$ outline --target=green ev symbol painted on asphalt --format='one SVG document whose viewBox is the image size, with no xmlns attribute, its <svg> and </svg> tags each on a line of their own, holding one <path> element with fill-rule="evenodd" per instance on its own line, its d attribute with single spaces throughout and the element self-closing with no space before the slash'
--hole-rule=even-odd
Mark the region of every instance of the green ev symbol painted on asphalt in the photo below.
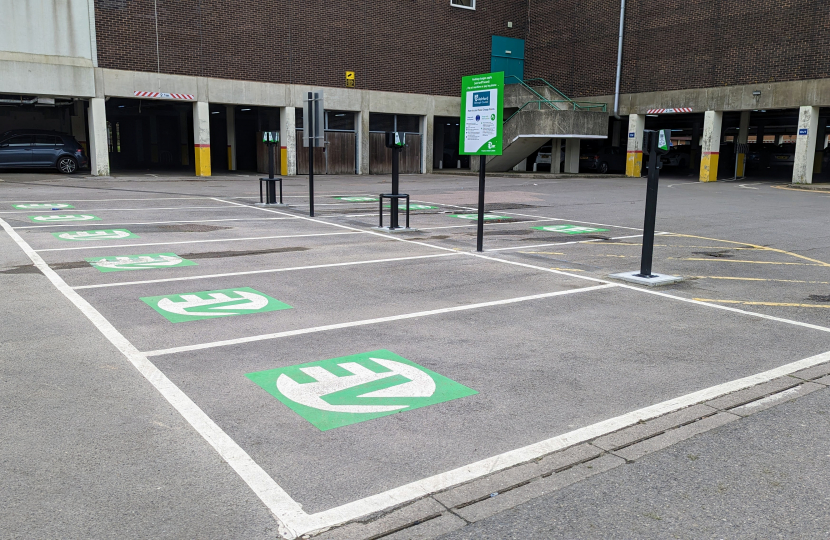
<svg viewBox="0 0 830 540">
<path fill-rule="evenodd" d="M 23 210 L 35 210 L 50 209 L 54 210 L 61 209 L 72 209 L 75 207 L 69 204 L 63 203 L 30 203 L 28 204 L 17 204 L 13 205 L 13 208 Z"/>
<path fill-rule="evenodd" d="M 149 297 L 140 298 L 146 303 L 173 323 L 213 318 L 291 309 L 293 307 L 248 287 Z"/>
<path fill-rule="evenodd" d="M 63 240 L 74 241 L 109 240 L 131 238 L 139 238 L 139 236 L 132 233 L 128 230 L 122 229 L 117 229 L 113 230 L 74 231 L 59 233 L 51 233 L 57 238 Z"/>
<path fill-rule="evenodd" d="M 563 224 L 561 225 L 544 226 L 536 227 L 531 227 L 531 229 L 540 230 L 550 232 L 558 232 L 568 234 L 581 234 L 599 232 L 605 232 L 609 229 L 587 227 L 568 224 Z"/>
<path fill-rule="evenodd" d="M 45 222 L 56 222 L 79 221 L 89 221 L 102 220 L 94 215 L 62 215 L 54 214 L 50 215 L 28 216 L 31 221 L 36 223 Z"/>
<path fill-rule="evenodd" d="M 478 214 L 474 213 L 469 214 L 450 214 L 450 217 L 472 220 L 478 220 Z M 484 214 L 484 221 L 493 220 L 500 220 L 511 219 L 510 217 L 490 214 Z"/>
<path fill-rule="evenodd" d="M 247 377 L 319 429 L 323 431 L 476 394 L 478 392 L 386 350 L 378 350 L 365 353 L 246 374 Z"/>
<path fill-rule="evenodd" d="M 420 204 L 410 204 L 410 210 L 418 210 L 437 209 L 437 206 L 432 206 Z M 407 209 L 405 204 L 398 204 L 399 209 L 403 210 Z M 385 205 L 385 208 L 390 208 L 392 205 Z"/>
<path fill-rule="evenodd" d="M 343 197 L 333 197 L 336 199 L 348 202 L 377 202 L 379 198 L 368 196 L 345 196 Z"/>
<path fill-rule="evenodd" d="M 111 256 L 86 258 L 85 260 L 100 271 L 105 272 L 136 270 L 190 266 L 196 266 L 195 262 L 180 257 L 173 253 L 163 253 L 159 254 L 149 254 L 125 256 Z"/>
</svg>

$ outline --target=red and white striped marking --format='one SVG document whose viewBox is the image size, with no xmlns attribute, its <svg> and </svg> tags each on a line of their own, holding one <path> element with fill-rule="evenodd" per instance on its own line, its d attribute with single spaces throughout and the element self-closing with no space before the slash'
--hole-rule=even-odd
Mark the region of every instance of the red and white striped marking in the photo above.
<svg viewBox="0 0 830 540">
<path fill-rule="evenodd" d="M 170 93 L 156 92 L 138 91 L 134 91 L 134 96 L 139 97 L 161 99 L 191 100 L 195 100 L 195 96 L 190 94 Z"/>
<path fill-rule="evenodd" d="M 686 113 L 693 112 L 693 108 L 670 108 L 666 109 L 649 109 L 646 114 L 676 113 Z"/>
</svg>

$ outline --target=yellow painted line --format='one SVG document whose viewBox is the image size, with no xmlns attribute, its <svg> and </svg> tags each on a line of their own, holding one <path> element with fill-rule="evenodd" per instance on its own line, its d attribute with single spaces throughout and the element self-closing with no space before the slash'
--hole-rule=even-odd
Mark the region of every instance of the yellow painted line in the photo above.
<svg viewBox="0 0 830 540">
<path fill-rule="evenodd" d="M 760 278 L 738 277 L 716 276 L 689 276 L 698 279 L 711 279 L 734 280 L 756 281 L 794 283 L 817 284 L 830 284 L 830 282 L 812 281 L 796 280 L 776 279 Z"/>
<path fill-rule="evenodd" d="M 826 266 L 822 264 L 814 264 L 790 262 L 757 261 L 739 260 L 720 258 L 680 258 L 670 257 L 669 260 L 699 261 L 727 262 L 736 263 L 766 264 L 779 265 L 792 265 L 815 266 Z"/>
<path fill-rule="evenodd" d="M 571 268 L 563 268 L 553 267 L 550 269 L 555 270 L 562 271 L 579 272 L 583 272 L 586 270 Z"/>
<path fill-rule="evenodd" d="M 769 186 L 776 189 L 780 189 L 794 191 L 803 192 L 801 193 L 821 194 L 830 195 L 830 191 L 826 190 L 809 189 L 799 188 L 795 188 L 783 185 L 779 185 L 775 186 Z"/>
<path fill-rule="evenodd" d="M 732 304 L 753 305 L 781 307 L 798 307 L 819 308 L 830 309 L 830 305 L 807 304 L 795 303 L 785 303 L 765 302 L 745 301 L 731 300 L 713 299 L 695 298 L 692 300 L 703 302 Z"/>
<path fill-rule="evenodd" d="M 802 259 L 817 263 L 822 266 L 830 266 L 830 263 L 825 262 L 783 250 L 778 249 L 765 246 L 760 246 L 745 242 L 738 242 L 698 236 L 675 233 L 671 233 L 666 235 L 668 236 L 694 238 L 740 245 L 753 247 L 762 250 L 771 251 L 788 255 L 793 257 Z"/>
</svg>

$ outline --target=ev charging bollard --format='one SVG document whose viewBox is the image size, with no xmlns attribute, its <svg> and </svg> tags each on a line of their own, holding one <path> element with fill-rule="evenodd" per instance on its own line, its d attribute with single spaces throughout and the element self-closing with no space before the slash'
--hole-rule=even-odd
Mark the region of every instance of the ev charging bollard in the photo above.
<svg viewBox="0 0 830 540">
<path fill-rule="evenodd" d="M 401 148 L 405 146 L 405 133 L 399 132 L 386 132 L 386 146 L 392 150 L 392 188 L 391 193 L 395 196 L 399 195 L 399 161 Z M 391 199 L 390 216 L 390 229 L 398 229 L 399 206 L 397 198 Z"/>
<path fill-rule="evenodd" d="M 260 178 L 260 202 L 263 203 L 262 190 L 262 183 L 266 183 L 265 198 L 264 203 L 271 205 L 277 204 L 276 191 L 276 183 L 279 182 L 279 204 L 283 205 L 283 199 L 282 178 L 275 178 L 275 162 L 274 153 L 275 147 L 279 147 L 279 132 L 262 132 L 262 141 L 266 146 L 268 154 L 268 178 Z"/>
<path fill-rule="evenodd" d="M 307 92 L 307 96 L 304 102 L 303 129 L 303 141 L 309 152 L 309 215 L 314 218 L 314 147 L 325 147 L 325 117 L 323 99 L 323 94 L 319 91 Z"/>
<path fill-rule="evenodd" d="M 641 261 L 640 272 L 627 272 L 610 275 L 626 281 L 652 286 L 682 281 L 680 277 L 652 273 L 653 254 L 655 230 L 659 173 L 661 164 L 659 156 L 667 153 L 671 147 L 670 130 L 662 130 L 658 131 L 646 130 L 644 134 L 644 149 L 649 153 L 647 187 Z"/>
</svg>

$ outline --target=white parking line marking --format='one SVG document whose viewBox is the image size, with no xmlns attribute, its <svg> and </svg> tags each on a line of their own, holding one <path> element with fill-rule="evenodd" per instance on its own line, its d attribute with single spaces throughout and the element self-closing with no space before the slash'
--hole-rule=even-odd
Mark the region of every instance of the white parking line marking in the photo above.
<svg viewBox="0 0 830 540">
<path fill-rule="evenodd" d="M 235 205 L 229 204 L 224 205 L 202 206 L 163 207 L 159 208 L 150 206 L 142 208 L 87 208 L 81 209 L 85 212 L 106 211 L 142 211 L 171 210 L 194 209 L 208 209 L 235 208 Z M 13 211 L 0 211 L 0 214 L 11 214 L 32 213 L 32 210 L 17 210 Z M 70 201 L 74 203 L 78 201 Z"/>
<path fill-rule="evenodd" d="M 129 198 L 107 199 L 65 199 L 61 198 L 59 202 L 101 202 L 124 201 L 167 200 L 217 200 L 212 197 L 203 197 L 190 196 L 186 197 L 162 197 L 140 198 Z M 54 201 L 52 200 L 23 200 L 13 199 L 11 200 L 2 200 L 0 203 L 49 203 Z"/>
<path fill-rule="evenodd" d="M 516 303 L 611 288 L 619 285 L 611 283 L 605 284 L 527 296 L 437 309 L 343 323 L 339 323 L 309 328 L 265 334 L 171 348 L 145 352 L 145 356 L 158 356 L 211 348 L 234 345 L 259 341 L 326 331 L 423 317 L 455 312 Z"/>
<path fill-rule="evenodd" d="M 160 224 L 183 223 L 204 223 L 217 222 L 240 221 L 284 220 L 291 219 L 298 219 L 295 217 L 279 217 L 277 218 L 230 218 L 203 220 L 186 220 L 168 221 L 146 222 L 136 222 L 120 223 L 122 222 L 111 223 L 107 222 L 106 225 L 111 226 L 145 225 Z M 27 226 L 15 227 L 15 229 L 31 229 L 44 228 L 67 227 L 78 227 L 77 223 L 72 224 L 56 225 L 47 225 Z"/>
<path fill-rule="evenodd" d="M 390 262 L 442 257 L 457 255 L 460 253 L 443 253 L 439 254 L 415 256 L 348 262 L 324 264 L 295 267 L 246 271 L 226 273 L 182 277 L 137 281 L 77 286 L 72 288 L 76 290 L 144 284 L 205 279 L 254 274 L 284 272 L 346 266 L 383 263 Z"/>
<path fill-rule="evenodd" d="M 321 233 L 314 234 L 269 236 L 242 238 L 210 239 L 185 241 L 146 243 L 140 243 L 113 245 L 102 245 L 59 248 L 51 248 L 34 250 L 38 252 L 60 251 L 94 249 L 105 249 L 125 247 L 153 246 L 158 245 L 192 244 L 197 243 L 230 242 L 234 242 L 254 240 L 312 237 L 357 234 L 364 233 L 362 231 L 357 231 L 353 232 Z"/>
<path fill-rule="evenodd" d="M 490 249 L 484 250 L 487 252 L 494 252 L 511 250 L 553 246 L 597 242 L 603 242 L 608 240 L 598 239 L 588 239 L 590 240 L 574 241 L 529 245 Z M 609 240 L 626 239 L 643 237 L 642 234 L 614 237 Z M 668 233 L 659 232 L 654 235 L 662 235 Z"/>
<path fill-rule="evenodd" d="M 519 225 L 527 223 L 547 222 L 554 221 L 562 221 L 554 218 L 543 219 L 508 222 L 489 222 L 486 226 L 507 225 Z M 421 227 L 417 230 L 433 230 L 455 228 L 465 228 L 476 227 L 477 223 L 471 223 L 473 224 L 445 226 L 431 227 Z"/>
<path fill-rule="evenodd" d="M 274 515 L 278 523 L 279 533 L 292 539 L 298 535 L 287 522 L 300 522 L 308 516 L 295 501 L 230 437 L 212 420 L 198 406 L 139 351 L 105 318 L 91 305 L 65 283 L 62 279 L 4 220 L 0 219 L 0 224 L 34 264 L 60 292 L 76 306 L 96 327 L 168 401 L 243 479 Z"/>
</svg>

